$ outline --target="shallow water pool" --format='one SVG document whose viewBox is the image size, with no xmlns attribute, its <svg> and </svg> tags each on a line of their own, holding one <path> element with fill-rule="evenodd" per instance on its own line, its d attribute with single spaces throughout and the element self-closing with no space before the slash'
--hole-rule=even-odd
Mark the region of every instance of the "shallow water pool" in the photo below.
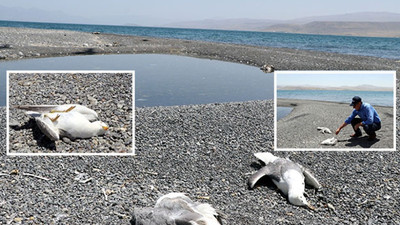
<svg viewBox="0 0 400 225">
<path fill-rule="evenodd" d="M 7 70 L 135 70 L 135 84 L 136 88 L 135 93 L 136 107 L 153 106 L 163 106 L 197 104 L 202 104 L 220 102 L 230 102 L 273 99 L 273 74 L 268 74 L 264 73 L 255 67 L 232 63 L 213 60 L 170 55 L 148 54 L 130 55 L 103 55 L 59 57 L 21 60 L 2 62 L 0 64 L 0 106 L 5 106 L 5 80 Z"/>
</svg>

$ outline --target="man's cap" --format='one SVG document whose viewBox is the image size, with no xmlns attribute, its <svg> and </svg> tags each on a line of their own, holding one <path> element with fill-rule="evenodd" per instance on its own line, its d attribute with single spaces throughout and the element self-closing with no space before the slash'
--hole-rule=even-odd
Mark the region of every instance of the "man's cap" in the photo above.
<svg viewBox="0 0 400 225">
<path fill-rule="evenodd" d="M 361 102 L 361 98 L 358 96 L 354 96 L 352 99 L 352 101 L 350 105 L 351 106 L 353 106 L 359 102 Z"/>
</svg>

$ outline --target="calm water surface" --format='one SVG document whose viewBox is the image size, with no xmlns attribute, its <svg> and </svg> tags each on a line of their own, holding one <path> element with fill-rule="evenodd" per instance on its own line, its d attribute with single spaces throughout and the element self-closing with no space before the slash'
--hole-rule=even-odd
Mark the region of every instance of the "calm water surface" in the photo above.
<svg viewBox="0 0 400 225">
<path fill-rule="evenodd" d="M 0 105 L 5 106 L 5 84 L 6 70 L 135 70 L 135 95 L 137 107 L 148 106 L 163 106 L 197 104 L 271 99 L 273 98 L 273 75 L 264 73 L 257 68 L 240 64 L 204 59 L 200 59 L 180 56 L 148 54 L 141 55 L 110 55 L 76 56 L 35 59 L 31 59 L 5 62 L 0 62 Z"/>
<path fill-rule="evenodd" d="M 277 116 L 277 120 L 279 120 L 288 115 L 293 109 L 292 107 L 277 107 L 276 116 Z"/>
<path fill-rule="evenodd" d="M 0 21 L 0 26 L 9 27 L 23 27 L 45 29 L 59 29 L 90 32 L 96 31 L 104 33 L 123 34 L 139 36 L 147 36 L 165 38 L 173 38 L 189 40 L 196 40 L 250 45 L 309 50 L 357 55 L 371 56 L 385 58 L 400 59 L 400 38 L 361 37 L 346 36 L 328 35 L 296 34 L 268 32 L 234 31 L 220 30 L 194 29 L 170 28 L 127 26 L 93 25 L 77 24 L 51 23 L 24 22 L 8 21 Z"/>
<path fill-rule="evenodd" d="M 335 102 L 350 103 L 353 96 L 360 96 L 364 102 L 369 103 L 373 105 L 384 106 L 394 106 L 394 95 L 392 91 L 363 91 L 341 90 L 277 90 L 277 98 L 303 99 L 307 100 L 311 100 L 330 101 Z"/>
</svg>

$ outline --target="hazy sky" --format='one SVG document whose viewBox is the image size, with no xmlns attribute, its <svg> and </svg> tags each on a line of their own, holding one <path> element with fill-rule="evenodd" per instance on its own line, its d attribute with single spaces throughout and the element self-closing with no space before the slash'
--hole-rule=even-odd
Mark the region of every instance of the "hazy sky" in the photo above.
<svg viewBox="0 0 400 225">
<path fill-rule="evenodd" d="M 304 0 L 300 1 L 290 0 L 249 0 L 245 1 L 241 0 L 200 0 L 196 1 L 184 0 L 116 0 L 112 1 L 96 0 L 71 0 L 65 1 L 43 0 L 1 0 L 0 6 L 7 7 L 15 7 L 27 9 L 33 14 L 44 14 L 43 11 L 47 11 L 54 12 L 62 16 L 66 15 L 81 18 L 82 23 L 101 23 L 116 24 L 137 23 L 143 25 L 153 25 L 181 21 L 209 19 L 236 18 L 269 19 L 282 20 L 293 19 L 302 17 L 328 15 L 358 12 L 387 12 L 400 13 L 400 1 L 396 0 L 333 0 L 329 1 L 313 0 Z M 13 18 L 24 17 L 26 13 L 16 14 Z"/>
<path fill-rule="evenodd" d="M 366 74 L 360 73 L 330 74 L 310 74 L 306 73 L 302 74 L 297 73 L 295 74 L 281 74 L 277 73 L 277 86 L 302 86 L 306 85 L 315 86 L 327 86 L 331 87 L 348 86 L 357 86 L 366 84 L 371 85 L 383 87 L 393 87 L 394 80 L 393 77 L 393 73 L 389 74 L 388 73 L 382 74 Z"/>
</svg>

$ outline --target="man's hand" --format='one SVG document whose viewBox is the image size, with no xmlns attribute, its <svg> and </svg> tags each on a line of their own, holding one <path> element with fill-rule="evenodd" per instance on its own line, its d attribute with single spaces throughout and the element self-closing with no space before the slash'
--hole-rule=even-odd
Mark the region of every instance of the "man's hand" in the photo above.
<svg viewBox="0 0 400 225">
<path fill-rule="evenodd" d="M 338 135 L 341 129 L 339 128 L 338 128 L 335 133 L 337 135 Z"/>
</svg>

